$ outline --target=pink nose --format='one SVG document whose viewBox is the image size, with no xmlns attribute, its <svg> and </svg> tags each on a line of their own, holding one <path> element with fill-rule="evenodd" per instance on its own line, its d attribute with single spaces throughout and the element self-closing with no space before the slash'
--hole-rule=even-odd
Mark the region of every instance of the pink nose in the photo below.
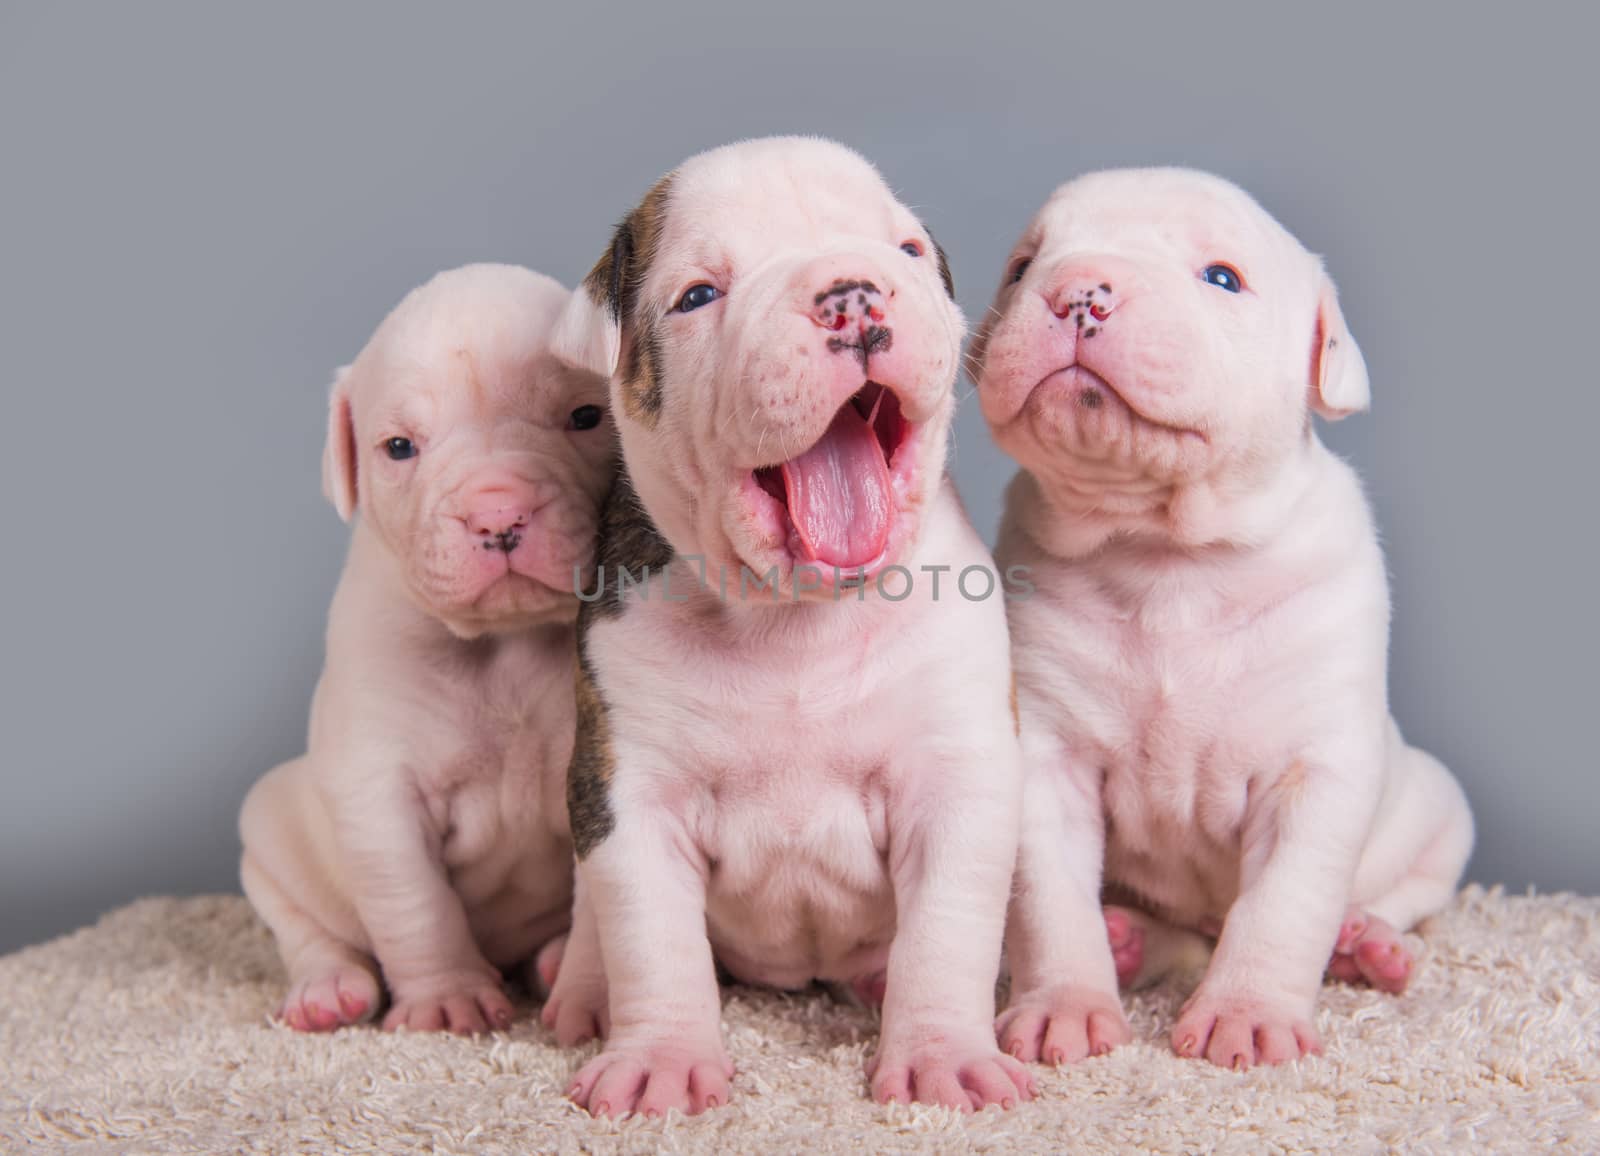
<svg viewBox="0 0 1600 1156">
<path fill-rule="evenodd" d="M 530 523 L 533 512 L 529 505 L 505 500 L 503 495 L 493 495 L 473 506 L 464 517 L 468 531 L 480 539 L 485 549 L 501 549 L 509 553 L 520 543 L 522 533 Z"/>
<path fill-rule="evenodd" d="M 1056 293 L 1050 302 L 1051 311 L 1062 320 L 1074 320 L 1079 328 L 1096 325 L 1107 320 L 1119 304 L 1114 285 L 1108 280 L 1073 278 L 1066 282 Z"/>
</svg>

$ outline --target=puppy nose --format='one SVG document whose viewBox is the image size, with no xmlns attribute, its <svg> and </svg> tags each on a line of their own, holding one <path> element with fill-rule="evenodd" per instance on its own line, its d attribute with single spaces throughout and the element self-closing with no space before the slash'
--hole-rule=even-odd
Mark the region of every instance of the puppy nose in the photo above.
<svg viewBox="0 0 1600 1156">
<path fill-rule="evenodd" d="M 819 327 L 836 332 L 858 330 L 871 325 L 880 324 L 886 319 L 885 297 L 873 281 L 862 278 L 841 278 L 833 281 L 831 285 L 815 294 L 812 319 Z"/>
<path fill-rule="evenodd" d="M 858 360 L 864 373 L 871 355 L 887 352 L 892 345 L 893 333 L 887 322 L 887 299 L 870 279 L 836 279 L 826 288 L 815 294 L 811 316 L 814 323 L 831 334 L 826 341 L 830 352 L 850 354 Z"/>
<path fill-rule="evenodd" d="M 510 503 L 499 500 L 491 500 L 476 505 L 469 509 L 464 519 L 469 532 L 479 538 L 484 549 L 499 549 L 509 554 L 520 543 L 522 534 L 531 521 L 533 512 L 527 504 Z"/>
<path fill-rule="evenodd" d="M 1065 281 L 1048 302 L 1055 317 L 1071 321 L 1087 336 L 1093 336 L 1099 325 L 1107 321 L 1119 304 L 1114 284 L 1109 280 L 1093 278 L 1075 278 Z"/>
</svg>

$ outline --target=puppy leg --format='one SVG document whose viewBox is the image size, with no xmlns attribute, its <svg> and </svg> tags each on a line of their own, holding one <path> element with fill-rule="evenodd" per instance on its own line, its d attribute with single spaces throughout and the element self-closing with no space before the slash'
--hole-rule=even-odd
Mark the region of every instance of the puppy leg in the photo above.
<svg viewBox="0 0 1600 1156">
<path fill-rule="evenodd" d="M 383 1023 L 385 1029 L 446 1030 L 462 1035 L 508 1027 L 513 1013 L 498 970 L 487 961 L 475 941 L 463 904 L 451 885 L 442 862 L 443 837 L 402 775 L 371 774 L 360 777 L 369 789 L 358 798 L 336 799 L 337 846 L 341 849 L 353 899 L 393 997 Z"/>
<path fill-rule="evenodd" d="M 1311 1022 L 1316 994 L 1339 932 L 1357 862 L 1375 809 L 1377 789 L 1363 799 L 1362 786 L 1382 782 L 1381 774 L 1332 768 L 1375 767 L 1382 756 L 1382 740 L 1361 742 L 1356 735 L 1331 753 L 1298 763 L 1260 797 L 1247 801 L 1238 896 L 1225 920 L 1214 957 L 1200 985 L 1183 1008 L 1170 1039 L 1181 1056 L 1204 1057 L 1221 1066 L 1237 1068 L 1287 1061 L 1322 1048 Z"/>
<path fill-rule="evenodd" d="M 324 1031 L 373 1018 L 381 1005 L 381 986 L 363 929 L 327 859 L 328 833 L 321 810 L 306 805 L 310 764 L 303 757 L 272 770 L 252 787 L 240 812 L 240 834 L 244 847 L 240 871 L 241 883 L 256 912 L 271 929 L 289 977 L 289 988 L 278 1015 L 295 1030 Z"/>
<path fill-rule="evenodd" d="M 1097 783 L 1092 775 L 1066 771 L 1063 754 L 1054 740 L 1025 731 L 1022 835 L 1005 941 L 1013 983 L 1008 1006 L 995 1023 L 1000 1046 L 1010 1055 L 1029 1062 L 1072 1063 L 1128 1042 L 1132 1036 L 1118 997 L 1118 972 L 1100 899 L 1104 828 Z M 1127 919 L 1118 919 L 1125 952 L 1134 933 Z"/>
<path fill-rule="evenodd" d="M 555 941 L 540 952 L 535 966 L 540 978 L 549 988 L 549 995 L 541 1012 L 541 1022 L 554 1032 L 560 1045 L 572 1046 L 609 1033 L 606 980 L 601 957 L 597 923 L 580 877 L 575 890 L 572 928 L 562 941 Z M 560 955 L 547 975 L 550 957 L 557 949 Z"/>
<path fill-rule="evenodd" d="M 905 767 L 897 778 L 916 787 L 903 800 L 891 800 L 889 861 L 898 923 L 888 960 L 880 1042 L 868 1072 L 873 1098 L 880 1102 L 923 1102 L 972 1111 L 994 1103 L 1006 1108 L 1034 1096 L 1036 1085 L 1020 1062 L 998 1050 L 993 1029 L 994 999 L 1009 882 L 1016 859 L 1017 802 L 1008 778 L 1015 773 L 1015 738 L 1007 732 L 986 747 L 954 757 L 963 766 L 984 767 L 992 783 L 1005 783 L 1004 790 L 976 791 L 970 774 L 950 766 L 951 755 L 922 752 L 924 764 Z"/>
<path fill-rule="evenodd" d="M 290 1027 L 300 1031 L 325 1031 L 371 1019 L 379 1009 L 381 995 L 376 966 L 370 956 L 333 936 L 289 897 L 247 850 L 241 862 L 241 882 L 251 903 L 272 931 L 289 977 L 289 988 L 278 1014 Z"/>
<path fill-rule="evenodd" d="M 662 1116 L 671 1108 L 692 1115 L 727 1102 L 732 1071 L 720 1037 L 720 995 L 706 926 L 704 865 L 689 859 L 687 837 L 663 815 L 648 812 L 637 815 L 619 814 L 613 831 L 578 864 L 579 887 L 592 914 L 604 963 L 611 1023 L 605 1050 L 579 1070 L 567 1094 L 595 1116 Z M 557 988 L 567 979 L 586 919 L 579 910 Z"/>
<path fill-rule="evenodd" d="M 1453 900 L 1473 844 L 1474 828 L 1471 812 L 1457 781 L 1441 763 L 1423 750 L 1407 746 L 1396 731 L 1392 732 L 1389 753 L 1393 789 L 1385 799 L 1357 872 L 1354 895 L 1327 971 L 1331 977 L 1397 994 L 1406 989 L 1414 967 L 1413 955 L 1401 937 L 1421 920 L 1445 908 Z"/>
</svg>

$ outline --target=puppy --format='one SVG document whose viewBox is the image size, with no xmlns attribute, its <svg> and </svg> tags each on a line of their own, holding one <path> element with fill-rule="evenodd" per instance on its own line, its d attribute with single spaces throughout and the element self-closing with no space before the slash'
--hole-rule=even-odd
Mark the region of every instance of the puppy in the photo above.
<svg viewBox="0 0 1600 1156">
<path fill-rule="evenodd" d="M 1021 1057 L 1071 1061 L 1128 1039 L 1116 985 L 1141 971 L 1143 917 L 1123 909 L 1100 915 L 1102 885 L 1172 927 L 1220 937 L 1206 974 L 1171 1033 L 1175 1050 L 1228 1066 L 1281 1062 L 1320 1047 L 1310 1017 L 1324 971 L 1398 992 L 1412 965 L 1397 935 L 1451 900 L 1473 842 L 1473 820 L 1457 783 L 1435 759 L 1403 742 L 1386 706 L 1388 599 L 1383 555 L 1356 475 L 1318 441 L 1311 414 L 1333 420 L 1368 407 L 1368 375 L 1321 264 L 1245 194 L 1218 178 L 1174 169 L 1096 173 L 1061 187 L 1016 245 L 989 322 L 971 349 L 983 410 L 996 439 L 1024 468 L 1011 486 L 997 556 L 1003 565 L 1029 565 L 1036 595 L 1011 609 L 1025 755 L 1025 822 L 1008 946 L 1015 993 L 998 1026 L 1003 1046 Z"/>
<path fill-rule="evenodd" d="M 314 694 L 308 753 L 269 772 L 247 796 L 240 819 L 244 891 L 276 937 L 291 985 L 280 1014 L 294 1028 L 319 1032 L 373 1017 L 380 1007 L 380 976 L 392 999 L 383 1026 L 471 1033 L 510 1023 L 500 970 L 524 962 L 567 927 L 571 899 L 571 845 L 563 793 L 574 723 L 575 585 L 592 565 L 593 537 L 614 454 L 603 381 L 556 362 L 546 339 L 569 294 L 551 279 L 518 267 L 476 264 L 439 275 L 401 301 L 333 386 L 323 471 L 325 493 L 346 521 L 358 511 L 349 557 L 330 609 L 325 670 Z"/>
<path fill-rule="evenodd" d="M 1026 1069 L 996 1049 L 991 1020 L 1006 897 L 1015 854 L 1019 778 L 1002 593 L 982 598 L 993 562 L 966 520 L 944 469 L 963 325 L 941 252 L 864 159 L 829 141 L 786 137 L 742 143 L 695 156 L 656 185 L 625 220 L 564 317 L 557 345 L 583 367 L 609 375 L 625 464 L 602 519 L 599 586 L 580 619 L 579 734 L 568 785 L 580 884 L 574 930 L 545 1018 L 565 1041 L 583 1038 L 610 1016 L 606 1050 L 580 1070 L 570 1094 L 595 1114 L 695 1112 L 727 1100 L 731 1070 L 721 1040 L 716 960 L 737 980 L 794 989 L 820 978 L 883 997 L 882 1032 L 869 1080 L 875 1098 L 973 1107 L 1014 1103 L 1032 1092 Z"/>
</svg>

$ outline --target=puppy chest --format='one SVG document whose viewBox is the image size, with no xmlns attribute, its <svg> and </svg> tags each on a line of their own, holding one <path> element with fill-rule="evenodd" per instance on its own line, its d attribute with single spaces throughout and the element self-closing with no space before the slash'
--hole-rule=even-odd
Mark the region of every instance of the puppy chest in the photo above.
<svg viewBox="0 0 1600 1156">
<path fill-rule="evenodd" d="M 705 817 L 703 847 L 706 856 L 708 921 L 714 939 L 732 957 L 752 961 L 765 977 L 825 975 L 867 944 L 886 942 L 893 926 L 893 900 L 887 868 L 887 833 L 881 798 L 872 791 L 813 780 L 808 787 L 800 782 L 770 783 L 755 792 L 722 791 L 714 813 Z"/>
</svg>

